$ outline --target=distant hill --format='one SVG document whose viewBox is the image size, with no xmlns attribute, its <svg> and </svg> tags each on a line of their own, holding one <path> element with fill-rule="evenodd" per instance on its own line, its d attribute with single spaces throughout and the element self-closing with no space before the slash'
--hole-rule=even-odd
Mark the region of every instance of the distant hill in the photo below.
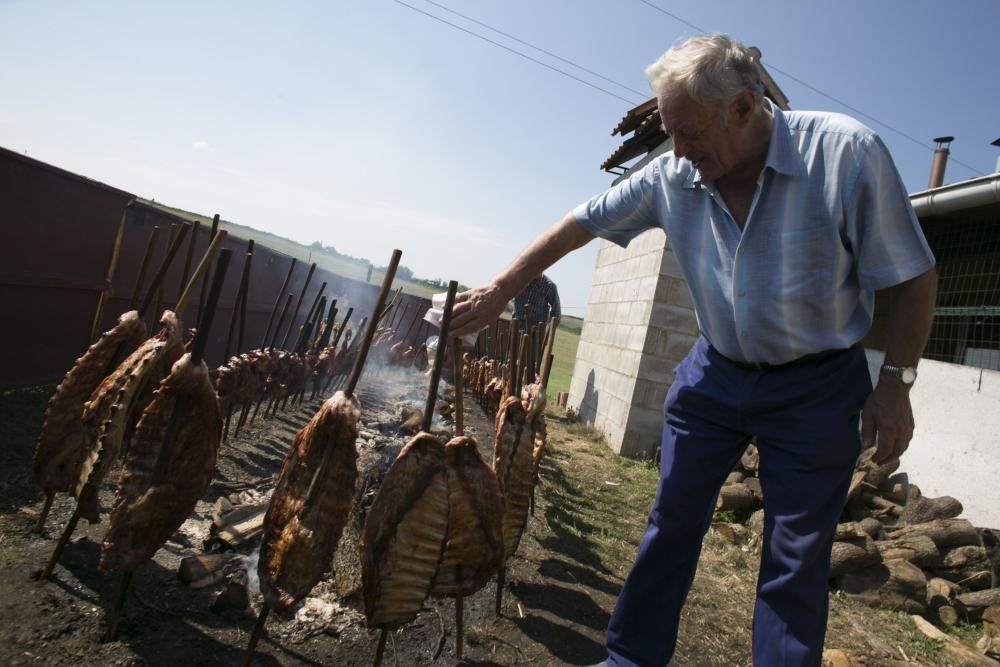
<svg viewBox="0 0 1000 667">
<path fill-rule="evenodd" d="M 220 227 L 233 236 L 243 239 L 250 239 L 271 249 L 305 263 L 315 262 L 319 268 L 347 277 L 363 281 L 367 279 L 374 284 L 380 284 L 385 272 L 374 266 L 369 279 L 369 269 L 372 265 L 369 260 L 342 254 L 332 247 L 316 242 L 311 245 L 306 245 L 279 235 L 229 221 L 220 218 Z M 412 271 L 403 265 L 397 269 L 395 284 L 402 285 L 405 292 L 427 298 L 446 289 L 447 283 L 441 284 L 436 281 L 422 280 L 413 276 Z M 146 204 L 191 221 L 200 221 L 202 225 L 211 225 L 212 217 L 169 206 L 150 200 L 143 200 Z M 465 285 L 459 285 L 460 290 L 468 289 Z"/>
</svg>

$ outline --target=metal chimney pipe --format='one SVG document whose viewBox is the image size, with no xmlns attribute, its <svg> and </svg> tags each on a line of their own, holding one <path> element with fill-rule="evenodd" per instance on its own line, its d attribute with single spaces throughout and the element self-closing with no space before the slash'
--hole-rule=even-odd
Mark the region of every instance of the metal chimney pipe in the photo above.
<svg viewBox="0 0 1000 667">
<path fill-rule="evenodd" d="M 928 188 L 929 189 L 939 188 L 943 183 L 949 150 L 950 143 L 955 138 L 951 136 L 943 136 L 932 139 L 937 144 L 933 156 Z"/>
<path fill-rule="evenodd" d="M 1000 147 L 1000 138 L 999 138 L 990 143 L 993 147 L 994 146 Z M 996 173 L 1000 173 L 1000 156 L 998 156 L 996 167 Z"/>
</svg>

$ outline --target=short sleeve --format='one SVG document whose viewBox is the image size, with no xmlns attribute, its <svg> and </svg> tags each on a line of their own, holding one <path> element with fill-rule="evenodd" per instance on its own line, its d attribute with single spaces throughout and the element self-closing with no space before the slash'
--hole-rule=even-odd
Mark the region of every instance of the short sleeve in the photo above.
<svg viewBox="0 0 1000 667">
<path fill-rule="evenodd" d="M 924 236 L 901 179 L 889 153 L 879 137 L 871 136 L 859 158 L 857 166 L 857 177 L 845 203 L 846 232 L 854 246 L 859 283 L 862 287 L 873 290 L 885 289 L 919 276 L 934 267 L 935 260 Z"/>
<path fill-rule="evenodd" d="M 596 236 L 606 239 L 625 248 L 632 239 L 647 230 L 659 226 L 657 211 L 662 196 L 661 191 L 659 161 L 654 161 L 603 193 L 576 207 L 573 211 L 574 217 L 579 224 Z"/>
</svg>

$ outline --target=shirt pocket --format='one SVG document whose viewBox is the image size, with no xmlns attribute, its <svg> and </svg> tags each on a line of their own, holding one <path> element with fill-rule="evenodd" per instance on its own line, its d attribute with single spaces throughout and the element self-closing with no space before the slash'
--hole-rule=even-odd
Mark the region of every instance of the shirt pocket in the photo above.
<svg viewBox="0 0 1000 667">
<path fill-rule="evenodd" d="M 834 293 L 836 280 L 835 269 L 837 256 L 841 249 L 835 227 L 823 225 L 773 234 L 771 247 L 775 261 L 772 270 L 777 273 L 777 279 L 771 283 L 773 291 L 772 296 L 780 302 L 796 301 L 829 300 Z M 827 303 L 815 303 L 819 307 L 827 307 Z"/>
</svg>

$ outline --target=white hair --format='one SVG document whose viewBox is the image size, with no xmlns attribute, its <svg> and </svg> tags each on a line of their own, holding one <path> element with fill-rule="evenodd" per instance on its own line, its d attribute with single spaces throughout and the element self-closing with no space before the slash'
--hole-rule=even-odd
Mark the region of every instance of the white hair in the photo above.
<svg viewBox="0 0 1000 667">
<path fill-rule="evenodd" d="M 753 93 L 757 110 L 763 106 L 764 89 L 756 63 L 760 55 L 759 51 L 750 48 L 722 33 L 716 33 L 692 37 L 671 48 L 645 70 L 646 77 L 655 95 L 660 97 L 678 89 L 687 93 L 694 102 L 722 111 L 737 95 L 747 90 Z"/>
</svg>

